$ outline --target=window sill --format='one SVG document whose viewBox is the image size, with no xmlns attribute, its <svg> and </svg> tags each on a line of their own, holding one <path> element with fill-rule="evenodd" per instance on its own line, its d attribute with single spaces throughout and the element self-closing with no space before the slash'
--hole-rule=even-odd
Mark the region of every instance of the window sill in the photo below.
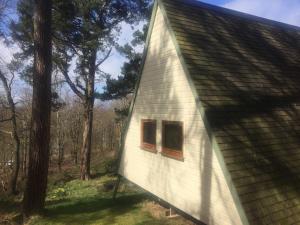
<svg viewBox="0 0 300 225">
<path fill-rule="evenodd" d="M 171 150 L 167 149 L 163 149 L 161 153 L 161 155 L 165 156 L 166 157 L 171 158 L 176 160 L 181 161 L 183 162 L 184 160 L 183 153 L 179 151 Z"/>
<path fill-rule="evenodd" d="M 140 146 L 140 149 L 148 152 L 155 153 L 156 155 L 157 151 L 156 147 L 151 148 L 153 147 L 150 148 L 145 146 Z"/>
</svg>

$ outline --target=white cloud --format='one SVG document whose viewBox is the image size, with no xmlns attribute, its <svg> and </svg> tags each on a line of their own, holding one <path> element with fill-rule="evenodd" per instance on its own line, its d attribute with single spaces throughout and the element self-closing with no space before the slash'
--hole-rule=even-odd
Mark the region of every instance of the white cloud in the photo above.
<svg viewBox="0 0 300 225">
<path fill-rule="evenodd" d="M 123 45 L 131 41 L 132 39 L 132 35 L 134 31 L 135 30 L 133 30 L 131 25 L 127 24 L 124 22 L 122 22 L 121 27 L 121 31 L 120 35 L 118 39 L 118 43 L 121 45 Z"/>
<path fill-rule="evenodd" d="M 8 46 L 5 44 L 3 39 L 0 39 L 0 56 L 1 60 L 0 62 L 0 66 L 3 70 L 3 71 L 7 73 L 8 77 L 10 77 L 10 73 L 8 71 L 6 66 L 10 63 L 13 58 L 13 54 L 14 54 L 20 51 L 19 47 L 15 44 L 12 44 Z M 13 83 L 13 87 L 12 94 L 15 99 L 19 100 L 20 96 L 22 95 L 22 91 L 24 91 L 24 88 L 27 88 L 27 84 L 18 77 L 16 77 Z M 0 81 L 0 93 L 2 88 L 2 83 Z"/>
<path fill-rule="evenodd" d="M 13 56 L 14 53 L 18 52 L 19 48 L 15 45 L 12 45 L 8 46 L 5 44 L 3 39 L 1 39 L 0 42 L 0 55 L 1 59 L 5 61 L 5 63 L 9 63 L 12 60 Z"/>
<path fill-rule="evenodd" d="M 110 57 L 101 65 L 101 70 L 102 70 L 107 73 L 112 75 L 113 77 L 117 77 L 119 74 L 120 76 L 121 68 L 126 59 L 122 56 L 115 50 L 113 50 Z"/>
<path fill-rule="evenodd" d="M 224 7 L 251 14 L 254 15 L 270 19 L 286 23 L 298 26 L 300 26 L 300 0 L 270 0 L 266 1 L 262 0 L 234 0 L 230 2 L 223 5 Z"/>
</svg>

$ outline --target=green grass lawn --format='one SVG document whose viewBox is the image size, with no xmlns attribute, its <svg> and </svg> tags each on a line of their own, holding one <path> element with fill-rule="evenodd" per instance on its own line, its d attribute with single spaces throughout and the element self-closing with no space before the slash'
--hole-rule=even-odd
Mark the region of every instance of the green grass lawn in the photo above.
<svg viewBox="0 0 300 225">
<path fill-rule="evenodd" d="M 162 216 L 154 216 L 148 206 L 152 204 L 147 194 L 136 188 L 126 184 L 121 185 L 119 193 L 116 200 L 112 200 L 112 190 L 107 190 L 103 186 L 107 183 L 111 183 L 116 178 L 108 176 L 87 181 L 73 180 L 63 184 L 53 185 L 49 188 L 48 193 L 46 210 L 44 216 L 40 217 L 35 217 L 30 220 L 28 225 L 63 225 L 67 224 L 78 225 L 97 225 L 156 225 L 176 225 L 191 224 L 181 218 L 169 219 Z M 12 204 L 7 210 L 13 211 L 14 206 Z"/>
<path fill-rule="evenodd" d="M 69 169 L 61 173 L 54 171 L 49 174 L 48 192 L 47 196 L 45 213 L 41 216 L 32 218 L 26 225 L 191 225 L 192 223 L 180 217 L 170 219 L 164 216 L 165 209 L 152 201 L 150 196 L 142 190 L 135 186 L 125 181 L 121 182 L 117 198 L 113 201 L 112 196 L 112 188 L 117 177 L 105 175 L 101 164 L 98 168 L 93 168 L 93 174 L 99 176 L 89 181 L 82 181 L 74 178 L 79 176 L 76 168 Z M 14 198 L 0 196 L 0 225 L 18 225 L 21 218 L 20 214 L 21 196 Z"/>
</svg>

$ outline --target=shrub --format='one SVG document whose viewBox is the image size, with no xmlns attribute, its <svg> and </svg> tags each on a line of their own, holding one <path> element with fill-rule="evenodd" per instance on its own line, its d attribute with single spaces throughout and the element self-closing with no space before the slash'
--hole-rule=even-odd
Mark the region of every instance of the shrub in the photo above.
<svg viewBox="0 0 300 225">
<path fill-rule="evenodd" d="M 52 200 L 57 199 L 61 199 L 67 196 L 67 190 L 64 188 L 56 188 L 58 189 L 54 189 L 49 195 L 49 199 Z"/>
</svg>

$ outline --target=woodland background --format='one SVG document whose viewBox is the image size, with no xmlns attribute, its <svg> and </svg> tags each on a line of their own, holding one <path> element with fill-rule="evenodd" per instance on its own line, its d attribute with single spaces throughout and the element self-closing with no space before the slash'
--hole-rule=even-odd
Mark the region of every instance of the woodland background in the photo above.
<svg viewBox="0 0 300 225">
<path fill-rule="evenodd" d="M 118 163 L 122 131 L 125 126 L 134 89 L 138 76 L 153 2 L 148 0 L 0 0 L 0 42 L 14 52 L 12 59 L 0 57 L 0 224 L 148 224 L 174 224 L 159 216 L 150 215 L 150 209 L 158 207 L 154 205 L 148 206 L 149 196 L 145 195 L 144 191 L 126 182 L 119 185 L 119 199 L 113 198 L 113 191 L 116 186 Z M 120 74 L 116 77 L 103 70 L 103 66 L 115 52 L 123 57 Z M 129 42 L 123 43 L 118 41 L 125 26 L 130 31 L 127 35 Z"/>
<path fill-rule="evenodd" d="M 49 162 L 49 168 L 61 174 L 63 166 L 74 167 L 80 170 L 79 178 L 86 180 L 91 179 L 90 167 L 91 159 L 95 162 L 106 160 L 111 169 L 116 169 L 117 154 L 121 138 L 121 134 L 127 115 L 140 64 L 152 2 L 147 0 L 141 1 L 113 1 L 93 0 L 85 1 L 79 0 L 62 2 L 58 0 L 52 3 L 52 47 L 51 124 Z M 0 0 L 1 30 L 1 41 L 5 42 L 8 48 L 18 48 L 12 60 L 0 59 L 0 190 L 0 194 L 18 194 L 23 191 L 23 187 L 27 174 L 29 157 L 32 120 L 32 95 L 34 56 L 34 43 L 33 39 L 34 25 L 33 17 L 34 1 L 22 0 L 16 1 Z M 117 51 L 126 58 L 120 74 L 117 78 L 101 70 L 101 66 L 111 55 L 113 51 Z M 118 40 L 121 33 L 121 29 L 124 24 L 132 27 L 131 42 L 120 47 Z"/>
</svg>

